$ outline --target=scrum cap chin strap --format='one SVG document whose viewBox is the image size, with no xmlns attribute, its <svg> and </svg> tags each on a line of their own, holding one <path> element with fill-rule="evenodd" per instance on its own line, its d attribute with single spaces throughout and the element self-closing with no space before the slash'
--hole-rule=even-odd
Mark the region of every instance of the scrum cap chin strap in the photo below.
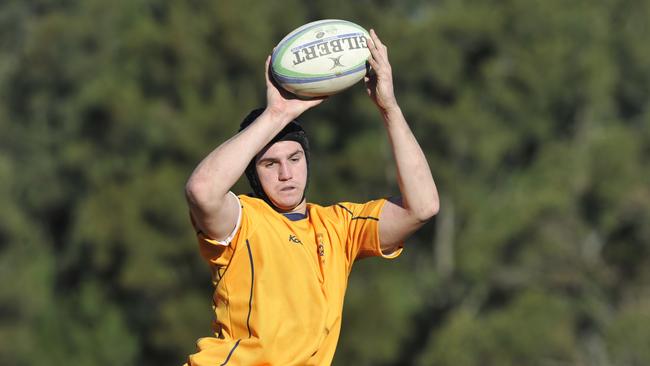
<svg viewBox="0 0 650 366">
<path fill-rule="evenodd" d="M 267 147 L 277 142 L 284 141 L 294 141 L 299 143 L 302 147 L 304 151 L 307 165 L 307 180 L 301 201 L 298 204 L 305 200 L 305 192 L 307 188 L 309 180 L 309 167 L 310 163 L 309 144 L 305 131 L 295 119 L 282 129 L 267 145 Z M 268 197 L 261 184 L 256 169 L 256 157 L 254 157 L 245 170 L 245 174 L 253 191 L 255 197 L 262 199 L 277 211 L 281 211 L 278 207 L 274 205 Z M 247 127 L 262 114 L 265 108 L 259 108 L 253 110 L 245 117 L 240 126 L 239 132 Z"/>
</svg>

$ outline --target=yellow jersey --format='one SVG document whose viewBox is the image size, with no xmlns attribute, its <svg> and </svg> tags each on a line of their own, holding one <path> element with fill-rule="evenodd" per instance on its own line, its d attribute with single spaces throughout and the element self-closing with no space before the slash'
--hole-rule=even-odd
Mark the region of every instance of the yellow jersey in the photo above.
<svg viewBox="0 0 650 366">
<path fill-rule="evenodd" d="M 387 255 L 381 252 L 378 231 L 380 211 L 387 200 L 381 199 L 361 204 L 345 202 L 326 207 L 307 203 L 307 217 L 294 221 L 277 212 L 262 200 L 240 194 L 241 209 L 238 226 L 229 243 L 222 243 L 198 233 L 201 255 L 210 263 L 215 287 L 213 299 L 215 315 L 214 336 L 198 339 L 198 352 L 189 357 L 189 365 L 330 365 L 333 358 L 340 331 L 344 297 L 349 275 L 355 260 L 369 256 L 396 257 L 401 253 L 401 248 Z"/>
</svg>

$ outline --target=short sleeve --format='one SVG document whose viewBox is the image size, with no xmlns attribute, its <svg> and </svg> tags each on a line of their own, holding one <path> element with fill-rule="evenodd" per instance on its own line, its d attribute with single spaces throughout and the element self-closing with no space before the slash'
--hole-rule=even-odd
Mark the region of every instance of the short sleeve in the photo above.
<svg viewBox="0 0 650 366">
<path fill-rule="evenodd" d="M 338 204 L 339 207 L 343 209 L 346 217 L 349 223 L 348 228 L 346 250 L 350 262 L 367 257 L 377 256 L 389 259 L 398 257 L 401 253 L 402 249 L 402 245 L 396 250 L 390 253 L 383 253 L 380 246 L 379 227 L 380 214 L 386 202 L 385 198 L 368 202 L 364 204 L 351 203 L 347 202 Z"/>
<path fill-rule="evenodd" d="M 206 236 L 203 236 L 205 241 L 215 245 L 221 245 L 226 246 L 230 244 L 237 233 L 241 225 L 242 217 L 242 205 L 240 199 L 231 191 L 228 192 L 236 198 L 238 205 L 238 216 L 236 224 L 234 228 L 227 238 L 223 240 L 219 240 L 211 239 Z"/>
<path fill-rule="evenodd" d="M 242 216 L 242 203 L 239 197 L 229 191 L 237 200 L 238 204 L 238 216 L 236 224 L 231 233 L 223 240 L 217 240 L 206 235 L 200 231 L 197 232 L 197 238 L 201 255 L 203 258 L 212 264 L 218 265 L 223 264 L 228 262 L 231 255 L 234 250 L 236 239 L 241 229 L 243 219 Z"/>
</svg>

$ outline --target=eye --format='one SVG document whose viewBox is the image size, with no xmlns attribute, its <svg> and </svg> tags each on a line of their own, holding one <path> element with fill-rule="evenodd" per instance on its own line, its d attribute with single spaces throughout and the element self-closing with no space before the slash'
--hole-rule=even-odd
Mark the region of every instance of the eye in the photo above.
<svg viewBox="0 0 650 366">
<path fill-rule="evenodd" d="M 274 162 L 268 162 L 264 164 L 264 167 L 269 168 L 273 166 L 274 164 Z"/>
</svg>

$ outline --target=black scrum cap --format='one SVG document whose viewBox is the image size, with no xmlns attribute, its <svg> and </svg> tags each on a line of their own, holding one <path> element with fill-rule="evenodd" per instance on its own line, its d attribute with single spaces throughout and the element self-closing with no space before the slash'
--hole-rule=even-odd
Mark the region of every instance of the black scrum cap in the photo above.
<svg viewBox="0 0 650 366">
<path fill-rule="evenodd" d="M 309 180 L 309 163 L 310 159 L 308 138 L 304 130 L 300 125 L 297 120 L 292 121 L 286 126 L 269 142 L 268 146 L 281 141 L 294 141 L 299 143 L 302 147 L 304 151 L 308 170 L 307 180 Z M 246 176 L 253 191 L 255 196 L 264 200 L 273 207 L 275 207 L 268 198 L 261 185 L 255 167 L 256 156 L 250 162 L 245 171 Z M 261 115 L 265 108 L 258 108 L 251 111 L 244 119 L 240 125 L 239 131 L 241 131 L 247 127 Z"/>
</svg>

